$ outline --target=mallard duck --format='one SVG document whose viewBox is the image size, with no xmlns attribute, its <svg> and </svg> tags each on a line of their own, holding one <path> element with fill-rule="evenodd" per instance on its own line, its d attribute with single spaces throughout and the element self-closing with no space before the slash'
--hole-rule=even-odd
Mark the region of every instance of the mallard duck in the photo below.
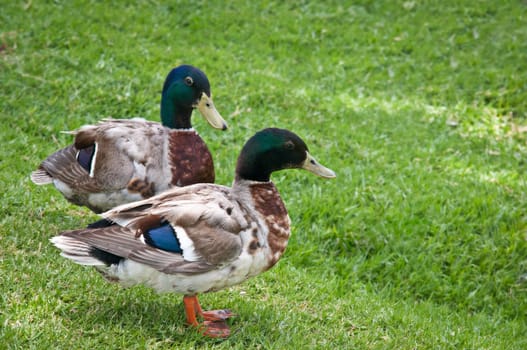
<svg viewBox="0 0 527 350">
<path fill-rule="evenodd" d="M 235 177 L 232 187 L 213 184 L 198 184 L 172 189 L 148 199 L 120 206 L 103 214 L 113 225 L 101 228 L 66 231 L 52 238 L 51 242 L 61 250 L 61 255 L 79 264 L 94 266 L 110 281 L 117 281 L 124 286 L 144 284 L 160 292 L 182 293 L 187 322 L 191 325 L 197 327 L 207 336 L 223 338 L 229 336 L 230 332 L 225 320 L 234 314 L 228 310 L 203 311 L 196 294 L 216 291 L 238 284 L 269 269 L 275 265 L 285 251 L 290 234 L 290 218 L 278 191 L 270 178 L 271 173 L 282 169 L 302 168 L 325 178 L 335 178 L 335 173 L 317 162 L 310 154 L 304 141 L 294 133 L 283 129 L 269 128 L 257 133 L 247 141 L 238 158 Z"/>
<path fill-rule="evenodd" d="M 52 184 L 71 202 L 78 205 L 85 206 L 98 213 L 108 210 L 118 205 L 144 199 L 161 192 L 173 186 L 184 186 L 196 183 L 214 183 L 215 177 L 212 157 L 205 143 L 191 125 L 191 115 L 194 108 L 198 109 L 212 127 L 225 130 L 228 126 L 216 109 L 211 98 L 210 86 L 207 76 L 198 68 L 188 65 L 182 65 L 172 70 L 168 75 L 163 86 L 161 102 L 161 124 L 139 118 L 129 119 L 106 119 L 95 125 L 86 125 L 73 132 L 75 139 L 73 144 L 50 155 L 31 176 L 32 181 L 38 185 Z"/>
</svg>

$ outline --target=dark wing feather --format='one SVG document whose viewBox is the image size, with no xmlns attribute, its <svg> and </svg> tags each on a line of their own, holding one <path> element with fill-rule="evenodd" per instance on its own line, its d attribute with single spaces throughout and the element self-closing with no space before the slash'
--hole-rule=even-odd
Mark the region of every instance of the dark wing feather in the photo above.
<svg viewBox="0 0 527 350">
<path fill-rule="evenodd" d="M 37 172 L 43 170 L 53 178 L 64 182 L 77 191 L 82 192 L 98 192 L 102 190 L 95 179 L 90 177 L 88 172 L 78 163 L 76 158 L 77 154 L 77 149 L 72 145 L 71 145 L 54 153 L 42 162 Z"/>
</svg>

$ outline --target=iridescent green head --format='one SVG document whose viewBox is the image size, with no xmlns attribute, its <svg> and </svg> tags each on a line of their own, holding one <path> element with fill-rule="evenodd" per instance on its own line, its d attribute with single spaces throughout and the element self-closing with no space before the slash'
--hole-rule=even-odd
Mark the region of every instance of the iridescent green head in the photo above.
<svg viewBox="0 0 527 350">
<path fill-rule="evenodd" d="M 246 142 L 239 156 L 236 171 L 236 179 L 241 179 L 257 181 L 269 181 L 272 172 L 284 169 L 297 168 L 302 168 L 324 178 L 333 178 L 336 176 L 334 172 L 318 163 L 309 153 L 305 142 L 298 136 L 292 132 L 284 129 L 273 128 L 269 128 L 258 132 Z"/>
<path fill-rule="evenodd" d="M 215 107 L 211 97 L 210 84 L 208 79 L 204 72 L 195 67 L 188 65 L 182 65 L 175 68 L 168 74 L 163 87 L 161 103 L 161 118 L 163 125 L 170 128 L 183 129 L 187 129 L 191 128 L 191 117 L 193 109 L 196 107 L 212 127 L 224 130 L 227 129 L 227 125 Z"/>
</svg>

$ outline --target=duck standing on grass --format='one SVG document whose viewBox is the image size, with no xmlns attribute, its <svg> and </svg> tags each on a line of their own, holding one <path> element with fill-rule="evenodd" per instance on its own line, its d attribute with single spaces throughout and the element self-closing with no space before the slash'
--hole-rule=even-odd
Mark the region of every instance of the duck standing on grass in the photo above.
<svg viewBox="0 0 527 350">
<path fill-rule="evenodd" d="M 74 144 L 58 151 L 47 158 L 31 176 L 32 181 L 38 185 L 53 184 L 63 194 L 66 199 L 75 204 L 85 206 L 98 213 L 108 210 L 116 206 L 150 197 L 173 186 L 184 186 L 197 183 L 214 183 L 215 177 L 212 156 L 204 142 L 191 125 L 191 115 L 194 108 L 198 108 L 200 112 L 214 128 L 225 130 L 227 126 L 215 107 L 211 98 L 210 85 L 207 77 L 201 70 L 189 65 L 183 65 L 174 69 L 168 74 L 163 87 L 161 102 L 161 124 L 139 118 L 129 119 L 106 119 L 95 125 L 86 125 L 72 132 L 75 136 Z"/>
<path fill-rule="evenodd" d="M 202 311 L 196 294 L 220 290 L 240 283 L 269 269 L 280 259 L 286 248 L 290 234 L 290 219 L 276 187 L 270 180 L 271 173 L 282 169 L 301 168 L 325 178 L 335 178 L 335 172 L 321 165 L 310 155 L 304 141 L 295 134 L 283 129 L 269 128 L 257 133 L 247 141 L 238 158 L 235 178 L 231 188 L 213 184 L 199 184 L 172 189 L 148 199 L 118 207 L 101 215 L 116 224 L 107 227 L 66 231 L 51 239 L 52 243 L 62 251 L 61 255 L 79 264 L 94 266 L 110 281 L 119 281 L 124 287 L 143 283 L 159 292 L 174 292 L 184 294 L 184 303 L 187 322 L 208 336 L 223 338 L 229 336 L 230 332 L 225 320 L 234 315 L 228 310 Z"/>
</svg>

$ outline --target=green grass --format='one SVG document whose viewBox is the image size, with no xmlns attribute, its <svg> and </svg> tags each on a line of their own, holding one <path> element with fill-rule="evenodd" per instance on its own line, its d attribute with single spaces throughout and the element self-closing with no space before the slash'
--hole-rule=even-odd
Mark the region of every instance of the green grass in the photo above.
<svg viewBox="0 0 527 350">
<path fill-rule="evenodd" d="M 7 2 L 0 12 L 0 141 L 0 185 L 3 192 L 0 211 L 0 348 L 15 349 L 81 348 L 86 349 L 250 348 L 405 349 L 521 349 L 527 347 L 527 185 L 525 179 L 527 107 L 527 3 L 523 1 L 446 1 L 269 2 L 236 1 L 146 2 L 107 4 L 93 1 Z M 106 117 L 142 116 L 158 121 L 160 92 L 166 72 L 182 62 L 200 66 L 209 76 L 216 106 L 232 128 L 223 133 L 211 129 L 197 116 L 193 122 L 214 153 L 219 184 L 231 184 L 237 154 L 246 139 L 265 126 L 287 127 L 303 137 L 318 160 L 338 173 L 336 181 L 326 181 L 297 170 L 273 175 L 290 212 L 294 231 L 286 254 L 276 268 L 235 288 L 201 297 L 204 307 L 234 309 L 240 316 L 232 321 L 233 336 L 225 341 L 204 339 L 185 326 L 180 295 L 158 295 L 146 288 L 123 289 L 106 283 L 96 272 L 62 259 L 47 239 L 63 230 L 81 227 L 97 217 L 85 210 L 68 204 L 53 188 L 35 187 L 28 176 L 49 153 L 71 142 L 71 136 L 60 133 Z"/>
</svg>

